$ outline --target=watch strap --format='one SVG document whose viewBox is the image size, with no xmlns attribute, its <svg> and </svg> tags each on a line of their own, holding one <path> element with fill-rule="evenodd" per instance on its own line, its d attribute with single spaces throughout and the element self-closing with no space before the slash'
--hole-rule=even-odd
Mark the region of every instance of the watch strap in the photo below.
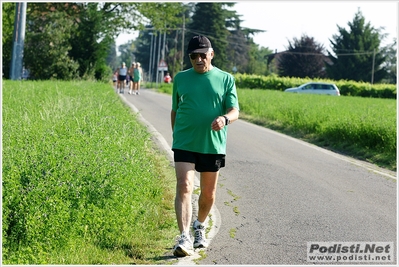
<svg viewBox="0 0 399 267">
<path fill-rule="evenodd" d="M 230 123 L 230 121 L 228 117 L 224 115 L 223 116 L 225 119 L 225 125 L 231 124 Z"/>
</svg>

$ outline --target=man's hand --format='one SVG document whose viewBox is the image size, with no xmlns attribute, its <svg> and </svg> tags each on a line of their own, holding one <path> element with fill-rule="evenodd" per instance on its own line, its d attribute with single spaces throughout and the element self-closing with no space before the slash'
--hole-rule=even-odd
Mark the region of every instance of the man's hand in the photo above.
<svg viewBox="0 0 399 267">
<path fill-rule="evenodd" d="M 212 129 L 212 130 L 217 131 L 221 130 L 225 125 L 225 118 L 221 116 L 220 116 L 216 118 L 215 118 L 212 123 L 211 125 Z"/>
</svg>

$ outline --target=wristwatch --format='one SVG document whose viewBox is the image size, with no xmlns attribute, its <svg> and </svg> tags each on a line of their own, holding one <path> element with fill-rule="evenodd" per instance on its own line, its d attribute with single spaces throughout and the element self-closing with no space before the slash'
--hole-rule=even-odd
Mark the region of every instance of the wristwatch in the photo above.
<svg viewBox="0 0 399 267">
<path fill-rule="evenodd" d="M 223 116 L 225 119 L 225 125 L 231 124 L 230 123 L 230 121 L 228 117 L 224 115 Z"/>
</svg>

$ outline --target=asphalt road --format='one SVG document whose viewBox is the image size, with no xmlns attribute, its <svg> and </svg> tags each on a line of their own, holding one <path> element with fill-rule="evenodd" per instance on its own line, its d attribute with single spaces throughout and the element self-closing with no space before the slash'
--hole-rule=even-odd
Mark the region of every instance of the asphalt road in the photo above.
<svg viewBox="0 0 399 267">
<path fill-rule="evenodd" d="M 213 214 L 215 225 L 212 231 L 210 247 L 206 251 L 206 257 L 197 262 L 202 265 L 214 264 L 225 265 L 294 265 L 311 264 L 307 259 L 307 242 L 393 242 L 396 250 L 397 246 L 397 190 L 396 173 L 384 170 L 372 165 L 336 154 L 298 140 L 246 122 L 239 120 L 229 126 L 226 167 L 221 170 L 216 202 Z M 120 96 L 151 125 L 149 129 L 164 140 L 160 142 L 171 157 L 170 147 L 172 140 L 170 121 L 171 97 L 143 88 L 140 96 L 124 94 Z M 191 256 L 182 260 L 180 264 L 189 265 Z M 396 252 L 394 261 L 389 264 L 396 264 Z"/>
</svg>

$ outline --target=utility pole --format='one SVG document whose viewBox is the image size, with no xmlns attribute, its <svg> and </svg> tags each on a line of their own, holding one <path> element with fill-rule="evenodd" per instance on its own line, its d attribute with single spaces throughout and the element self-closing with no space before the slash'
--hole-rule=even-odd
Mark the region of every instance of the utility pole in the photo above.
<svg viewBox="0 0 399 267">
<path fill-rule="evenodd" d="M 152 62 L 153 50 L 152 52 L 153 44 L 153 40 L 154 34 L 151 32 L 149 32 L 149 35 L 151 35 L 150 50 L 149 68 L 149 80 L 147 81 L 152 82 Z"/>
<path fill-rule="evenodd" d="M 376 55 L 375 50 L 374 48 L 373 53 L 372 68 L 371 83 L 372 84 L 373 84 L 374 78 L 375 59 L 375 53 Z"/>
<path fill-rule="evenodd" d="M 176 62 L 177 51 L 178 35 L 179 30 L 176 30 L 176 34 L 174 42 L 175 43 L 175 47 L 174 49 L 176 52 L 174 53 L 173 66 L 172 64 L 173 68 L 172 71 L 168 71 L 172 74 L 171 75 L 175 74 L 173 73 L 176 67 Z"/>
<path fill-rule="evenodd" d="M 163 45 L 162 60 L 165 60 L 165 54 L 166 46 L 165 48 L 166 44 L 166 30 L 164 33 Z M 163 78 L 165 74 L 164 73 L 164 69 L 162 69 L 162 74 L 161 78 Z"/>
<path fill-rule="evenodd" d="M 155 31 L 154 33 L 155 35 L 154 37 L 153 48 L 152 52 L 153 50 L 152 54 L 153 52 L 152 61 L 152 69 L 151 73 L 152 75 L 151 82 L 153 82 L 154 75 L 153 71 L 154 73 L 154 67 L 156 72 L 155 58 L 156 52 L 156 39 L 157 35 Z"/>
<path fill-rule="evenodd" d="M 182 50 L 181 65 L 181 70 L 183 70 L 184 57 L 185 55 L 184 48 L 184 44 L 185 28 L 185 14 L 183 14 L 183 21 L 182 36 Z"/>
<path fill-rule="evenodd" d="M 156 88 L 158 88 L 159 73 L 159 69 L 158 65 L 159 66 L 160 59 L 160 55 L 161 39 L 161 33 L 159 34 L 158 49 L 158 55 L 156 65 L 157 63 L 156 68 Z"/>
<path fill-rule="evenodd" d="M 16 4 L 15 19 L 13 37 L 13 46 L 11 62 L 10 79 L 15 80 L 21 80 L 22 71 L 23 63 L 23 56 L 24 44 L 25 32 L 26 12 L 26 8 L 27 2 L 20 2 Z"/>
</svg>

